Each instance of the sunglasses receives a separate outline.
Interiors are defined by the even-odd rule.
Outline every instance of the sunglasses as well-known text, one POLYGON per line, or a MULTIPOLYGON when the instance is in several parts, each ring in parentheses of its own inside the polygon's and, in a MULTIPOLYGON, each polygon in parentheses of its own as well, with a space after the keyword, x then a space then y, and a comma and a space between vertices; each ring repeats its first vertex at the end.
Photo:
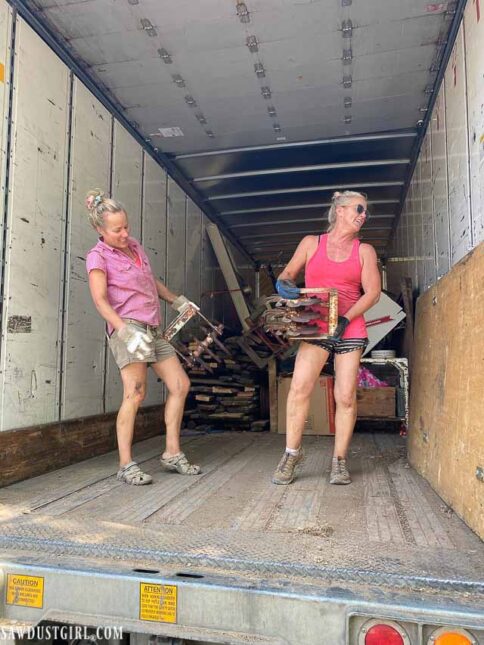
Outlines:
POLYGON ((370 216, 368 209, 363 206, 364 205, 359 204, 356 206, 356 210, 358 214, 363 214, 364 212, 367 218, 370 216))

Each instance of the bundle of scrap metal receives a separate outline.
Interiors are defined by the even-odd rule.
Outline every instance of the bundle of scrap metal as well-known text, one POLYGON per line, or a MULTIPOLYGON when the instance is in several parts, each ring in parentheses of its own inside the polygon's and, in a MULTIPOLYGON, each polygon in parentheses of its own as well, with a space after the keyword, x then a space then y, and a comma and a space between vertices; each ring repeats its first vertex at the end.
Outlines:
POLYGON ((296 299, 285 299, 277 295, 269 296, 265 302, 266 308, 261 314, 260 319, 265 332, 287 342, 294 342, 300 340, 313 340, 326 338, 333 335, 337 326, 338 312, 338 297, 336 289, 321 288, 301 289, 301 296, 296 299), (328 323, 328 333, 323 333, 317 323, 322 320, 328 323))

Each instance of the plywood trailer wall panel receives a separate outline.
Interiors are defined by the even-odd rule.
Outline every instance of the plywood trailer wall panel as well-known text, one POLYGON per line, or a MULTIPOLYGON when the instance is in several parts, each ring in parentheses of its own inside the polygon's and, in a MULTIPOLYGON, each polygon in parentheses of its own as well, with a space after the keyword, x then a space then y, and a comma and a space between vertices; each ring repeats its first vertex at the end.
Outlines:
MULTIPOLYGON (((142 239, 143 245, 149 257, 152 269, 155 276, 164 281, 166 273, 166 236, 167 224, 166 201, 167 179, 166 173, 148 154, 144 153, 142 224, 143 235, 142 239)), ((152 369, 148 369, 147 393, 143 405, 145 406, 163 403, 165 393, 163 384, 159 381, 152 369)), ((164 301, 160 301, 160 308, 163 327, 166 314, 164 301)))
POLYGON ((470 165, 472 238, 474 247, 484 240, 484 72, 484 20, 482 1, 479 6, 479 0, 474 0, 467 4, 464 17, 465 42, 466 50, 466 66, 468 121, 468 141, 470 157, 470 165))
MULTIPOLYGON (((186 203, 187 197, 181 188, 169 177, 168 183, 167 204, 167 270, 166 283, 169 289, 176 294, 184 294, 186 289, 185 278, 186 246, 186 203)), ((167 310, 167 324, 175 318, 177 314, 170 306, 167 310)))
MULTIPOLYGON (((131 236, 140 241, 142 235, 141 226, 142 217, 141 208, 142 180, 142 148, 118 121, 114 120, 112 162, 112 187, 111 191, 112 197, 122 203, 127 212, 131 236)), ((105 388, 105 412, 111 412, 118 408, 122 400, 122 383, 119 371, 111 353, 108 349, 107 354, 107 364, 105 388)))
POLYGON ((3 323, 4 335, 2 339, 1 424, 3 430, 58 420, 59 415, 60 333, 59 324, 61 308, 61 281, 63 274, 63 239, 65 223, 69 88, 70 74, 67 68, 23 20, 18 18, 15 57, 13 122, 8 212, 8 231, 5 258, 5 302, 3 323))
POLYGON ((453 265, 466 255, 472 247, 469 189, 469 154, 467 130, 467 115, 466 92, 465 63, 463 29, 461 25, 445 75, 446 122, 448 165, 450 228, 451 265, 453 265))
POLYGON ((9 102, 11 47, 12 12, 10 7, 4 0, 0 0, 0 280, 1 276, 4 248, 3 249, 4 234, 4 224, 5 190, 7 159, 7 131, 9 102))
POLYGON ((416 313, 414 360, 410 406, 409 457, 412 464, 431 484, 436 491, 471 528, 484 538, 484 506, 483 483, 480 475, 484 462, 484 418, 482 414, 482 394, 484 390, 484 372, 480 364, 484 351, 484 326, 482 320, 482 286, 484 282, 484 243, 481 243, 436 284, 418 299, 416 313))
POLYGON ((87 251, 95 245, 98 235, 88 221, 88 215, 84 202, 87 191, 96 188, 107 190, 110 181, 111 157, 112 116, 79 80, 75 78, 73 86, 70 171, 68 220, 66 247, 68 268, 66 279, 66 308, 64 324, 63 383, 61 415, 64 420, 103 413, 103 398, 105 355, 105 324, 94 305, 90 294, 85 262, 87 251))
POLYGON ((449 215, 448 199, 447 161, 446 138, 445 91, 443 84, 437 96, 430 124, 432 163, 432 180, 431 193, 433 201, 435 236, 435 246, 436 278, 440 278, 447 273, 450 267, 449 215))

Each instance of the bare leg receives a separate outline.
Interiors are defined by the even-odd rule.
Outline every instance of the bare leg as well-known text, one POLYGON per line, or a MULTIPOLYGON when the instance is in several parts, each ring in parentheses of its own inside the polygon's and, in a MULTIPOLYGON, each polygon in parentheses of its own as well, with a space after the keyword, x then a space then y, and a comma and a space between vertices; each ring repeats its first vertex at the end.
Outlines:
POLYGON ((335 379, 334 392, 336 405, 335 424, 335 434, 334 457, 346 458, 353 432, 357 414, 356 397, 357 380, 358 372, 362 350, 356 350, 347 353, 335 355, 335 379))
POLYGON ((316 382, 330 354, 325 350, 317 346, 308 343, 302 342, 299 348, 287 402, 287 431, 286 444, 288 448, 296 450, 300 448, 305 423, 310 405, 310 398, 316 382))
POLYGON ((133 438, 135 418, 139 407, 145 396, 147 367, 147 363, 131 363, 120 370, 123 386, 123 400, 117 416, 116 426, 118 446, 121 468, 132 461, 132 456, 131 451, 133 438))
POLYGON ((154 363, 151 365, 157 376, 163 380, 168 390, 168 395, 165 407, 166 441, 166 449, 162 456, 165 458, 176 455, 181 451, 180 446, 180 431, 186 397, 190 387, 190 381, 182 367, 177 357, 173 356, 160 362, 154 363))

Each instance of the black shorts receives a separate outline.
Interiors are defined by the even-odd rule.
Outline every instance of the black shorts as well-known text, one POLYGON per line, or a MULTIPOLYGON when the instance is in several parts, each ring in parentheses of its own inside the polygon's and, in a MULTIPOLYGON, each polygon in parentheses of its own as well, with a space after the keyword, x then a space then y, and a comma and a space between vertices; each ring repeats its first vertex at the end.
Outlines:
POLYGON ((315 345, 331 353, 338 354, 342 354, 361 349, 364 350, 369 343, 368 338, 356 338, 352 339, 350 338, 337 341, 328 339, 306 340, 307 343, 315 345))

